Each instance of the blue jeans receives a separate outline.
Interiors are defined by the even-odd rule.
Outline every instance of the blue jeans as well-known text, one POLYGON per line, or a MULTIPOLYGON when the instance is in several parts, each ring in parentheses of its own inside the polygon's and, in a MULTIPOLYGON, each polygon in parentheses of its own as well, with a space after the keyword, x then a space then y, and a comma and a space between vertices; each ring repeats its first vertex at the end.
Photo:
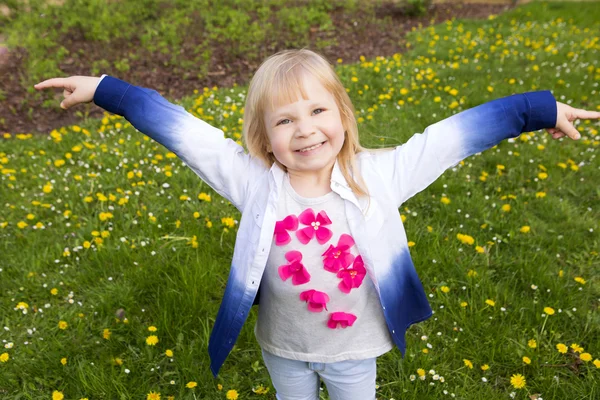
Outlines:
POLYGON ((376 384, 376 358, 361 360, 352 360, 330 363, 314 363, 288 359, 279 357, 262 349, 262 356, 276 391, 276 399, 281 400, 319 400, 320 384, 320 378, 325 382, 331 400, 375 400, 376 384))

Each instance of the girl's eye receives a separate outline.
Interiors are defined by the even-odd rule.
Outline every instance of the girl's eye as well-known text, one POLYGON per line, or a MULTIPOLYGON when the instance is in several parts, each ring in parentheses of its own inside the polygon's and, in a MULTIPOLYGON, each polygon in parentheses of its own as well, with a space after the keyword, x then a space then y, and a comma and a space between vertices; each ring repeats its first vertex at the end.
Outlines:
MULTIPOLYGON (((284 119, 280 121, 276 124, 276 126, 281 124, 285 121, 289 121, 289 119, 284 119)), ((318 108, 313 111, 321 110, 321 112, 317 114, 319 114, 326 110, 322 108, 318 108)))

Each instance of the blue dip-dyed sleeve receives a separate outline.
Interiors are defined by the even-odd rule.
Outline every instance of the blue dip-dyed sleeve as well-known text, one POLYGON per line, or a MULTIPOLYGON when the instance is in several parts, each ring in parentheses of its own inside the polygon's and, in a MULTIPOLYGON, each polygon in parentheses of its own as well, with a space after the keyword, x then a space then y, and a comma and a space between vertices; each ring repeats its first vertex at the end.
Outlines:
POLYGON ((493 147, 505 139, 514 138, 525 132, 555 127, 557 116, 556 100, 549 90, 512 95, 491 101, 454 115, 427 127, 422 134, 415 134, 404 144, 389 151, 372 153, 381 173, 387 181, 398 207, 412 196, 426 188, 440 176, 447 169, 454 166, 467 157, 493 147))
POLYGON ((94 97, 94 103, 112 113, 123 116, 137 129, 174 153, 204 181, 241 211, 257 177, 267 169, 257 161, 248 155, 241 146, 231 139, 225 137, 223 131, 212 126, 189 113, 182 107, 169 102, 154 90, 135 86, 110 76, 105 76, 98 85, 94 97))

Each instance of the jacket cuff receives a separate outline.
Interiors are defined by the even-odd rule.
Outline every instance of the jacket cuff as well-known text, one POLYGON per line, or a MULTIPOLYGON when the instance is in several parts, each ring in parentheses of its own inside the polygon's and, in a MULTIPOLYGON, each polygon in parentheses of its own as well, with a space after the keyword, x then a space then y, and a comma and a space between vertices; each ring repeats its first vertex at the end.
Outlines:
POLYGON ((525 126, 523 132, 529 132, 547 128, 553 128, 556 126, 557 118, 557 107, 556 100, 550 91, 537 91, 535 92, 528 92, 524 94, 529 106, 529 117, 525 126))
POLYGON ((110 76, 104 76, 98 85, 93 98, 94 103, 104 109, 114 114, 123 116, 123 111, 121 108, 121 102, 131 84, 110 76))

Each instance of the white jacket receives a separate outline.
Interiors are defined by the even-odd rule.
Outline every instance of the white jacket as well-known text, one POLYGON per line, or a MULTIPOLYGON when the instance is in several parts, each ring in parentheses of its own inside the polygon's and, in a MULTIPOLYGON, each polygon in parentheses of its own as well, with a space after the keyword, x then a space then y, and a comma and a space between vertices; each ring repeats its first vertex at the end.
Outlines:
MULTIPOLYGON (((331 189, 344 199, 350 232, 378 293, 390 334, 404 356, 405 350, 405 333, 410 325, 426 319, 433 314, 410 256, 406 236, 398 210, 405 201, 428 186, 446 170, 470 155, 494 146, 504 139, 517 136, 521 133, 556 126, 556 100, 548 90, 515 95, 495 100, 465 111, 429 126, 423 134, 416 134, 404 144, 386 152, 364 152, 357 154, 357 165, 371 193, 371 204, 366 213, 366 200, 358 200, 349 187, 336 162, 331 175, 331 189)), ((208 346, 212 371, 215 377, 233 347, 257 295, 273 238, 276 219, 276 210, 285 172, 275 164, 270 169, 249 155, 234 141, 225 137, 222 131, 191 115, 181 107, 169 103, 155 91, 135 86, 106 75, 101 81, 94 95, 94 102, 108 111, 124 116, 132 125, 176 154, 203 180, 242 212, 228 281, 208 346)))

